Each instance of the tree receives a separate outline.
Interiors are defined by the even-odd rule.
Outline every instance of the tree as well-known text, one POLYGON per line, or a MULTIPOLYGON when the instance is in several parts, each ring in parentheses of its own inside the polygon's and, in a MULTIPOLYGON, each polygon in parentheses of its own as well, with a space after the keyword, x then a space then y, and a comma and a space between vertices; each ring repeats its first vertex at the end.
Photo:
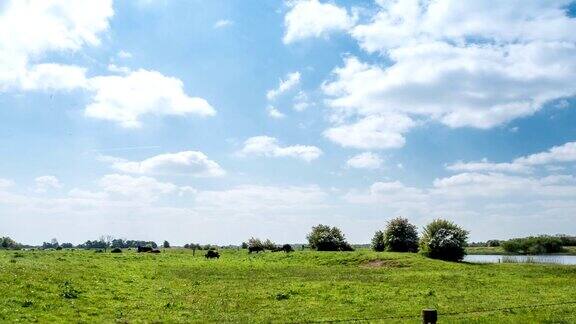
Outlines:
POLYGON ((384 234, 382 231, 378 230, 377 232, 376 230, 374 237, 373 237, 371 246, 374 251, 381 252, 385 250, 384 238, 384 234))
POLYGON ((0 237, 0 249, 20 249, 21 247, 21 245, 9 237, 0 237))
POLYGON ((262 245, 265 250, 269 250, 272 251, 276 249, 277 248, 276 244, 269 239, 266 239, 262 244, 262 245))
POLYGON ((388 221, 384 234, 384 243, 386 251, 401 252, 418 252, 418 235, 416 226, 409 223, 408 219, 400 217, 388 221))
POLYGON ((248 244, 246 242, 242 242, 241 247, 241 249, 247 249, 248 248, 248 244))
POLYGON ((351 251, 354 249, 346 241, 344 236, 341 231, 341 230, 336 227, 332 227, 325 225, 319 224, 319 225, 312 227, 312 231, 307 235, 310 247, 319 251, 351 251))
POLYGON ((169 242, 165 240, 163 243, 163 248, 170 248, 170 244, 169 242))
POLYGON ((447 220, 437 219, 427 225, 424 230, 420 243, 420 247, 423 254, 431 258, 439 259, 449 261, 461 261, 466 254, 465 248, 467 245, 468 232, 452 222, 447 220))

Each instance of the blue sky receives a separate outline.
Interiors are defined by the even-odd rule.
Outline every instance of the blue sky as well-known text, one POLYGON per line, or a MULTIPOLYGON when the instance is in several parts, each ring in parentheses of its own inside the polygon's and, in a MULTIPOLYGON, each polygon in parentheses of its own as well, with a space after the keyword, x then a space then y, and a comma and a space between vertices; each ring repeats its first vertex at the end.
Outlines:
POLYGON ((576 64, 575 5, 570 1, 360 1, 110 1, 11 1, 0 5, 0 233, 29 244, 56 238, 76 243, 102 235, 173 242, 238 243, 253 236, 284 242, 302 242, 311 226, 320 223, 340 226, 351 242, 364 243, 393 216, 405 216, 420 227, 437 216, 453 220, 469 230, 472 241, 545 233, 572 233, 576 230, 575 125, 576 64))

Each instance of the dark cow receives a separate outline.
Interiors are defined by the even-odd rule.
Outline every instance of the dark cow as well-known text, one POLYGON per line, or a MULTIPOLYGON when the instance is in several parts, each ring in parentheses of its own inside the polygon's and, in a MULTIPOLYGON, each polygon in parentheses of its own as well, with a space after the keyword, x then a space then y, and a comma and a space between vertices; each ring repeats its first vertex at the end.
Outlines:
POLYGON ((295 251, 294 250, 290 244, 284 244, 281 248, 282 251, 287 253, 291 252, 295 251))
POLYGON ((217 258, 218 260, 220 256, 219 252, 218 252, 214 250, 208 250, 205 255, 205 258, 208 259, 217 258))
POLYGON ((141 247, 143 246, 138 246, 137 248, 137 252, 139 253, 146 252, 150 252, 154 249, 151 247, 147 246, 141 247))
POLYGON ((264 248, 260 246, 249 246, 248 248, 248 252, 251 253, 256 252, 254 253, 258 253, 265 250, 264 249, 264 248))

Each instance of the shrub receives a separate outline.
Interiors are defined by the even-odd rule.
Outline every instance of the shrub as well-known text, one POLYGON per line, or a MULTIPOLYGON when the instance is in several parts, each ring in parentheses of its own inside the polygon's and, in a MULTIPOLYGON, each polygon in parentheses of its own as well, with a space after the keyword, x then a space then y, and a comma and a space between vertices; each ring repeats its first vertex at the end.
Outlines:
POLYGON ((21 248, 21 245, 19 244, 9 237, 0 237, 0 249, 12 249, 12 250, 21 248))
POLYGON ((336 227, 332 227, 325 225, 320 224, 316 226, 312 227, 312 231, 307 236, 308 241, 311 248, 320 251, 353 251, 353 248, 346 242, 345 238, 340 229, 336 227))
POLYGON ((416 226, 412 225, 406 218, 399 217, 388 221, 384 234, 384 243, 386 251, 403 252, 418 252, 418 235, 416 226))
POLYGON ((384 233, 383 232, 378 230, 378 231, 375 232, 374 237, 373 237, 371 242, 371 246, 374 251, 381 252, 385 250, 384 235, 384 233))
POLYGON ((499 247, 501 245, 501 241, 499 240, 488 240, 486 243, 487 246, 490 247, 499 247))
POLYGON ((262 245, 265 250, 269 250, 272 251, 277 249, 277 245, 269 239, 266 239, 262 244, 262 245))
POLYGON ((521 238, 517 238, 506 241, 501 244, 502 247, 506 252, 524 254, 535 254, 558 253, 563 251, 563 243, 561 238, 557 237, 548 236, 542 235, 543 236, 521 238))
POLYGON ((465 248, 467 243, 468 232, 452 222, 441 219, 436 219, 427 225, 424 229, 423 235, 420 241, 420 247, 423 254, 431 258, 439 259, 449 261, 461 261, 466 254, 465 248))
POLYGON ((165 240, 163 243, 163 248, 170 248, 170 244, 169 242, 165 240))

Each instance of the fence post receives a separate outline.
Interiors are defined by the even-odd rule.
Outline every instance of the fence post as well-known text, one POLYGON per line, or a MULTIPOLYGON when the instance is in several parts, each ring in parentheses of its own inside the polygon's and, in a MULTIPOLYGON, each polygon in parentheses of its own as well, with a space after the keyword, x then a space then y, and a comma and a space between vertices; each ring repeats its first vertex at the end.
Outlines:
POLYGON ((422 312, 422 323, 425 324, 436 324, 437 322, 437 310, 433 309, 423 309, 422 312))

